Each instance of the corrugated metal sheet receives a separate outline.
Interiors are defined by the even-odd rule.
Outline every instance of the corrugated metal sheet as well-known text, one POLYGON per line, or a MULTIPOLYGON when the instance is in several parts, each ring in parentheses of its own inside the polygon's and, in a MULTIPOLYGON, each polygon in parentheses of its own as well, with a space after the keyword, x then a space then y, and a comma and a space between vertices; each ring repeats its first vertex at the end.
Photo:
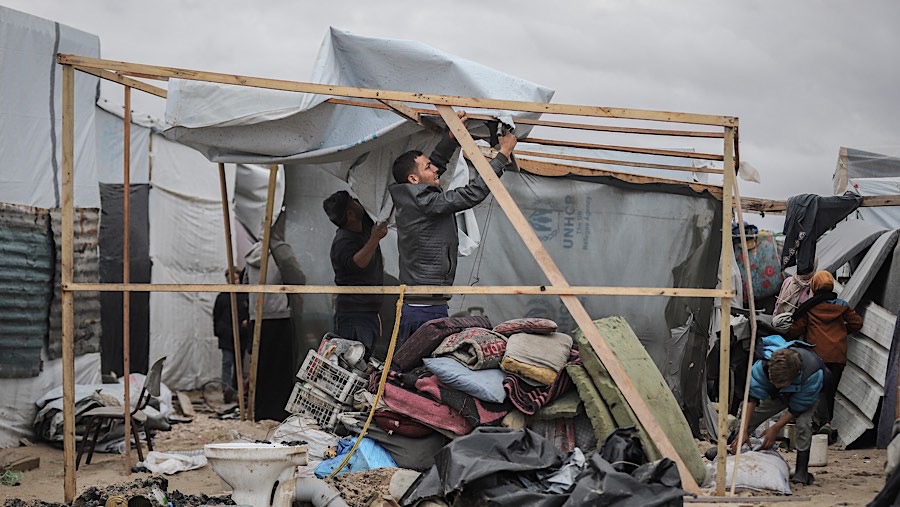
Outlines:
MULTIPOLYGON (((99 283, 99 209, 93 208, 75 209, 74 222, 74 278, 75 282, 99 283)), ((101 317, 100 292, 77 292, 74 298, 74 340, 75 355, 100 351, 101 317)), ((50 214, 56 257, 53 299, 50 310, 49 326, 48 355, 51 360, 62 356, 61 312, 61 232, 61 209, 52 209, 50 214)))
POLYGON ((51 285, 53 278, 53 254, 49 228, 49 212, 43 209, 0 203, 0 378, 20 378, 37 376, 41 370, 41 352, 48 329, 48 315, 52 291, 51 285))
POLYGON ((863 329, 849 336, 848 361, 844 371, 836 398, 832 424, 838 429, 840 446, 846 447, 856 441, 865 431, 874 427, 874 418, 884 392, 884 384, 893 333, 897 317, 875 303, 869 303, 858 310, 864 321, 863 329))

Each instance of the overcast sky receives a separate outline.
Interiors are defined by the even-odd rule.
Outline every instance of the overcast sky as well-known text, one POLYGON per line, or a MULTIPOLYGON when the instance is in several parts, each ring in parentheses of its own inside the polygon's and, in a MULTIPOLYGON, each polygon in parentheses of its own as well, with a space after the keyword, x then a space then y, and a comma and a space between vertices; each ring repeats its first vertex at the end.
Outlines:
MULTIPOLYGON (((453 54, 482 63, 557 90, 553 102, 729 115, 741 118, 741 157, 761 171, 762 184, 742 183, 743 195, 781 199, 800 193, 830 194, 832 176, 840 145, 900 156, 900 29, 900 2, 889 0, 859 2, 794 0, 786 2, 700 0, 616 1, 420 1, 383 0, 375 2, 272 0, 155 0, 151 3, 114 0, 0 0, 6 6, 53 20, 100 36, 102 58, 306 81, 329 25, 363 35, 417 40, 453 54)), ((165 108, 161 100, 135 95, 134 108, 161 115, 165 108)), ((121 104, 121 87, 106 87, 103 95, 121 104)))

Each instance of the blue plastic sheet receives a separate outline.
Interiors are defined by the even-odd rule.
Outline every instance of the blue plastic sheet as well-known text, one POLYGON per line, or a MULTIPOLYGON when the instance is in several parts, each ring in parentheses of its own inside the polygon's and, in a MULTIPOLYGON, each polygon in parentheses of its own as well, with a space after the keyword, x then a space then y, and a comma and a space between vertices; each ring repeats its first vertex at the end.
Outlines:
MULTIPOLYGON (((367 438, 362 438, 361 443, 347 464, 337 475, 352 472, 359 472, 377 468, 397 467, 396 462, 386 450, 374 440, 367 438)), ((331 474, 343 461, 355 443, 356 438, 347 438, 339 441, 337 448, 338 455, 324 461, 314 470, 315 476, 321 479, 331 474)))

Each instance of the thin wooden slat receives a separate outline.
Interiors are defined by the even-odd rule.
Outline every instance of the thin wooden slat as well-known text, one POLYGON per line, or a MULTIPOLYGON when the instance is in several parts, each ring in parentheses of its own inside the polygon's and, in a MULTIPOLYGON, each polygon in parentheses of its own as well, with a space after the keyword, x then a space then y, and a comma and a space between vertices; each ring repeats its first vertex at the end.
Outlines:
POLYGON ((522 158, 517 160, 519 167, 534 174, 545 176, 564 176, 570 174, 584 176, 609 176, 628 183, 645 184, 666 184, 686 186, 699 193, 706 191, 718 199, 722 199, 722 190, 720 186, 678 180, 633 174, 596 168, 591 168, 522 158))
MULTIPOLYGON (((131 88, 127 86, 124 89, 123 147, 123 279, 123 284, 127 285, 130 281, 130 137, 131 115, 131 88)), ((123 451, 125 474, 130 476, 132 467, 131 442, 130 380, 130 293, 123 291, 123 368, 124 400, 123 407, 125 446, 123 451)))
POLYGON ((532 102, 451 96, 338 86, 227 74, 99 59, 60 53, 58 63, 78 65, 82 67, 110 70, 123 74, 159 78, 176 78, 316 94, 333 96, 361 98, 476 108, 597 117, 619 118, 717 126, 728 126, 734 124, 735 118, 731 117, 699 114, 579 105, 538 103, 532 102))
POLYGON ((386 100, 381 100, 380 102, 402 117, 408 120, 421 125, 420 117, 418 112, 401 102, 386 100))
POLYGON ((62 189, 61 278, 63 286, 61 291, 62 303, 62 339, 64 463, 64 499, 67 504, 74 501, 76 490, 75 447, 75 423, 74 400, 75 393, 74 342, 74 293, 64 287, 74 281, 74 180, 73 175, 74 161, 74 70, 70 65, 63 65, 62 109, 62 189))
MULTIPOLYGON (((675 462, 680 472, 684 489, 693 493, 699 493, 699 487, 670 441, 667 434, 663 431, 616 357, 593 323, 593 321, 576 296, 563 294, 560 298, 598 355, 611 376, 626 398, 649 436, 656 444, 661 453, 675 462)), ((528 223, 523 214, 484 157, 463 124, 451 107, 437 104, 438 110, 466 153, 493 194, 495 198, 552 285, 557 286, 568 286, 568 283, 544 246, 528 223)))
POLYGON ((675 165, 638 162, 629 161, 578 156, 536 151, 519 150, 515 150, 515 155, 519 158, 523 156, 527 156, 594 163, 615 165, 620 166, 646 168, 705 173, 716 174, 722 174, 722 169, 703 167, 679 166, 675 165))
MULTIPOLYGON (((448 294, 529 295, 625 296, 702 297, 733 297, 735 292, 718 289, 682 288, 606 287, 584 286, 467 286, 411 286, 406 288, 406 294, 432 294, 439 292, 448 294)), ((75 292, 86 291, 116 292, 238 292, 276 294, 400 294, 399 286, 342 286, 320 285, 249 285, 209 284, 136 284, 96 283, 72 283, 65 286, 67 290, 75 292)))
MULTIPOLYGON (((238 399, 240 416, 241 420, 245 420, 247 415, 245 411, 244 396, 242 354, 240 343, 240 332, 238 319, 237 298, 237 293, 231 292, 230 300, 233 346, 237 384, 238 399)), ((234 267, 233 244, 231 230, 230 210, 228 205, 226 176, 224 163, 219 163, 218 168, 225 234, 226 257, 229 285, 234 276, 234 267)), ((223 350, 223 354, 227 352, 223 350)))
MULTIPOLYGON (((732 292, 731 263, 733 259, 731 232, 731 217, 733 180, 735 176, 735 170, 733 157, 734 131, 731 127, 725 129, 724 154, 724 171, 722 220, 721 277, 722 288, 728 292, 732 292)), ((726 444, 728 435, 727 422, 730 373, 730 322, 731 298, 723 297, 721 303, 721 321, 719 371, 718 428, 718 438, 717 442, 718 456, 726 456, 726 444)), ((726 459, 718 459, 717 464, 717 477, 726 478, 726 459)), ((725 495, 726 480, 718 480, 715 493, 719 496, 725 495)))
MULTIPOLYGON (((627 133, 653 135, 681 137, 708 138, 724 138, 724 132, 693 131, 610 126, 568 122, 560 122, 540 119, 516 118, 516 123, 538 126, 618 133, 627 133)), ((381 103, 366 102, 335 98, 331 98, 326 101, 335 104, 378 109, 394 109, 387 102, 381 103)), ((417 117, 421 115, 427 115, 440 116, 436 110, 423 108, 413 108, 403 105, 417 117)), ((492 116, 474 113, 467 114, 470 119, 490 121, 497 120, 492 116)), ((416 123, 420 123, 419 119, 412 119, 412 115, 400 114, 416 123)), ((391 101, 393 105, 401 103, 391 101)))
POLYGON ((124 76, 109 71, 97 69, 80 67, 76 66, 77 70, 111 81, 140 90, 153 95, 163 98, 167 98, 167 90, 124 76))
POLYGON ((548 146, 555 146, 602 150, 653 155, 681 158, 696 159, 719 161, 723 161, 723 156, 711 153, 689 152, 670 150, 611 145, 559 140, 527 137, 519 140, 521 141, 548 146))
MULTIPOLYGON (((250 420, 255 422, 255 400, 261 329, 262 325, 264 296, 261 294, 256 297, 255 323, 253 336, 249 382, 248 410, 250 420)), ((273 164, 270 169, 266 207, 263 230, 262 248, 259 278, 259 285, 265 285, 267 276, 272 218, 278 166, 273 164)))
MULTIPOLYGON (((743 209, 749 211, 776 214, 786 214, 787 202, 783 200, 776 200, 760 198, 752 198, 745 197, 743 200, 743 209)), ((900 206, 900 195, 881 195, 877 196, 864 196, 859 207, 871 207, 900 206)))

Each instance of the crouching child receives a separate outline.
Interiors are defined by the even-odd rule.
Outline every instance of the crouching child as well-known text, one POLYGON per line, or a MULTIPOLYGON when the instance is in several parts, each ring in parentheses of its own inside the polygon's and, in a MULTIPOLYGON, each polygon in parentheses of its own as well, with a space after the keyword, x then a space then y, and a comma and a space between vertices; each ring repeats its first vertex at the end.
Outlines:
MULTIPOLYGON (((830 372, 809 344, 799 341, 786 342, 780 335, 763 338, 762 349, 762 359, 757 360, 752 368, 748 402, 743 415, 748 433, 758 427, 762 422, 784 411, 784 413, 773 426, 769 427, 764 434, 761 449, 769 449, 775 444, 777 436, 785 425, 794 421, 796 426, 796 441, 797 457, 795 471, 791 478, 791 482, 809 485, 813 482, 813 475, 808 472, 812 432, 812 419, 821 393, 827 389, 831 381, 830 372)), ((734 451, 738 443, 736 438, 732 445, 734 451)), ((749 441, 746 434, 743 442, 749 441)))

